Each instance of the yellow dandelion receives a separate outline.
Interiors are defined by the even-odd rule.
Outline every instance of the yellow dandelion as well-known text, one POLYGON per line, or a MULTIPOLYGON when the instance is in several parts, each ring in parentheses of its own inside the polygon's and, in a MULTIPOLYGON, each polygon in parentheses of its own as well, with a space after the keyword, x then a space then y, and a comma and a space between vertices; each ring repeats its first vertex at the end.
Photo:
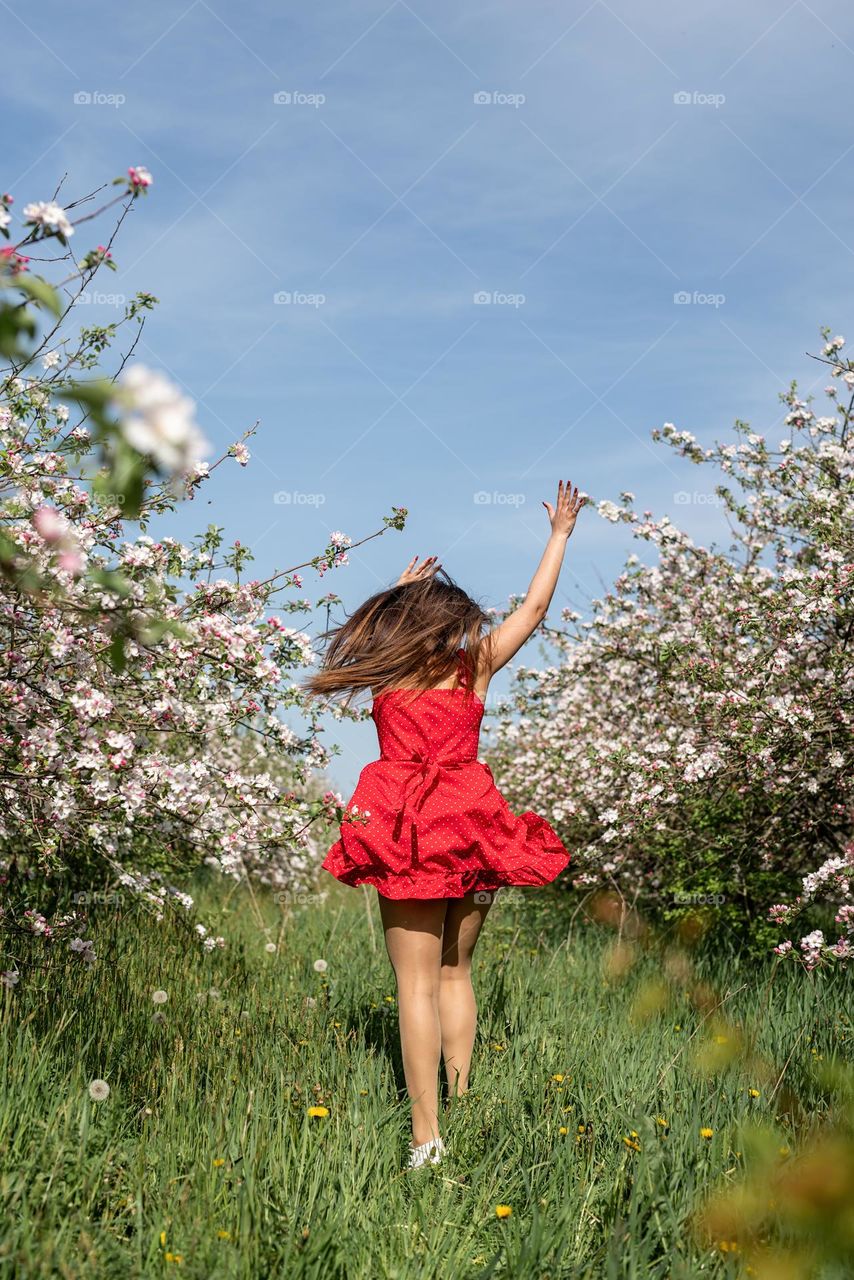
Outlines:
POLYGON ((161 1231, 159 1239, 160 1239, 160 1243, 161 1247, 165 1247, 166 1241, 166 1231, 161 1231))
POLYGON ((313 1118, 320 1117, 325 1117, 330 1114, 328 1109, 323 1106, 312 1106, 308 1108, 308 1116, 313 1118))
POLYGON ((754 1088, 748 1090, 750 1098, 756 1098, 760 1097, 760 1091, 754 1088))
POLYGON ((511 1216, 512 1212, 512 1208, 510 1205, 500 1204, 496 1206, 496 1216, 501 1219, 511 1216))
POLYGON ((656 1116, 656 1123, 663 1127, 668 1127, 668 1123, 663 1116, 656 1116))
POLYGON ((565 1135, 569 1132, 566 1126, 561 1126, 558 1131, 561 1136, 565 1135))
POLYGON ((181 1264, 183 1261, 183 1256, 177 1253, 167 1252, 164 1254, 166 1262, 181 1264))
POLYGON ((493 1043, 492 1048, 496 1051, 504 1051, 505 1047, 503 1044, 493 1043))
POLYGON ((712 1128, 704 1127, 699 1130, 701 1138, 708 1140, 712 1138, 714 1132, 712 1128))
POLYGON ((360 1090, 360 1096, 367 1096, 368 1094, 368 1090, 360 1090))
POLYGON ((551 1079, 556 1082, 560 1083, 564 1081, 564 1074, 557 1073, 552 1075, 551 1079))
POLYGON ((228 1230, 220 1229, 217 1233, 217 1237, 222 1240, 231 1240, 231 1234, 228 1230))
POLYGON ((637 1137, 637 1134, 633 1133, 631 1137, 623 1137, 623 1141, 626 1146, 635 1151, 640 1151, 640 1144, 636 1141, 637 1137))
POLYGON ((222 1167, 225 1163, 225 1159, 220 1157, 221 1158, 215 1158, 212 1163, 214 1168, 222 1167))

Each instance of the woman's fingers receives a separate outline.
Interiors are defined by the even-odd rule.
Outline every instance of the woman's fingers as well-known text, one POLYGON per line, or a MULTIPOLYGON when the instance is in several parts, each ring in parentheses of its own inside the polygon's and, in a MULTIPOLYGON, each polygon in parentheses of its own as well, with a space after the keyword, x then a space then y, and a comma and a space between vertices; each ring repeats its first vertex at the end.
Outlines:
POLYGON ((571 481, 566 481, 565 498, 567 508, 572 511, 577 511, 578 507, 583 503, 583 497, 579 503, 579 493, 577 485, 573 487, 571 481))
MULTIPOLYGON (((437 562, 437 556, 430 556, 423 561, 414 572, 413 576, 417 577, 421 576, 426 577, 431 575, 437 571, 441 567, 437 562)), ((416 563, 413 560, 412 564, 416 563)))
POLYGON ((554 522, 556 518, 574 518, 586 500, 584 496, 579 494, 578 485, 574 486, 568 478, 565 482, 562 478, 558 484, 558 493, 556 503, 554 507, 546 501, 541 502, 548 514, 550 521, 554 522))

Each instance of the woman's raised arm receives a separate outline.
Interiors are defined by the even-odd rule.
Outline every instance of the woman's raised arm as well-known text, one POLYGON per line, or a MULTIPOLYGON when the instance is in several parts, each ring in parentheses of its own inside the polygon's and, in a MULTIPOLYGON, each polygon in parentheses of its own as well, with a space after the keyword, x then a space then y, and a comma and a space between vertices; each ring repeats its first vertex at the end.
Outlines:
POLYGON ((492 632, 488 648, 488 666, 490 676, 509 661, 528 639, 546 615, 560 574, 567 542, 575 526, 577 515, 587 499, 579 496, 577 487, 573 490, 570 482, 560 481, 555 507, 544 501, 551 527, 551 533, 539 565, 533 577, 523 602, 492 632))

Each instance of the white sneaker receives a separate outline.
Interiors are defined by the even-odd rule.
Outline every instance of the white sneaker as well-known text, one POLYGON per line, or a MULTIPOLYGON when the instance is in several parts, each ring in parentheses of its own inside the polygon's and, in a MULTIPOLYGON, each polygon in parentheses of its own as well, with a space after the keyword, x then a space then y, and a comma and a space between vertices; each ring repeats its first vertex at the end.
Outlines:
POLYGON ((421 1167, 426 1164, 439 1164, 446 1149, 443 1141, 440 1137, 431 1139, 421 1145, 410 1148, 408 1168, 413 1169, 421 1167))

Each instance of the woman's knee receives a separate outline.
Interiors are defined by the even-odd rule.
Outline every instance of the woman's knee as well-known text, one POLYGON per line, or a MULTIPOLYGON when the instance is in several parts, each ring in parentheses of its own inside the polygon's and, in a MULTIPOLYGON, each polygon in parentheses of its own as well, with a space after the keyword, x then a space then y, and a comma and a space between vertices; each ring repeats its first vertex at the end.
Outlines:
POLYGON ((471 958, 454 957, 453 959, 443 959, 440 969, 440 981, 443 985, 453 983, 471 983, 471 958))
POLYGON ((396 982, 399 1001, 414 999, 432 999, 437 995, 440 984, 440 975, 438 971, 434 972, 412 971, 407 970, 396 974, 396 982))

